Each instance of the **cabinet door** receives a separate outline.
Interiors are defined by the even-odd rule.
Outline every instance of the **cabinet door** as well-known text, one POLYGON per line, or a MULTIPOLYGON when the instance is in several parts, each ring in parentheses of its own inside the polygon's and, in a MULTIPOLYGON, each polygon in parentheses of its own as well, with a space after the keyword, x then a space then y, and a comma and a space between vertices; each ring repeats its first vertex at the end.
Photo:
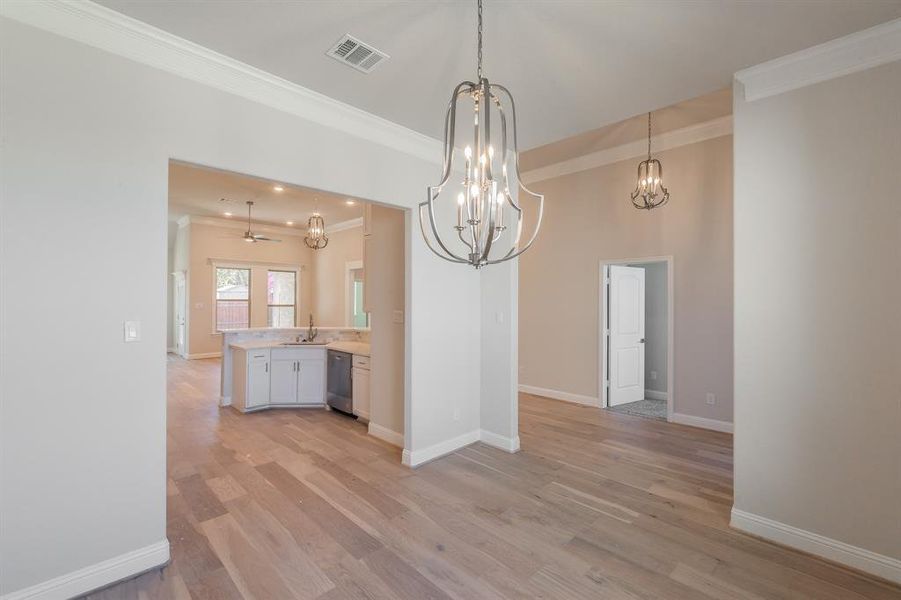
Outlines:
POLYGON ((297 393, 298 403, 305 405, 323 405, 325 401, 325 361, 320 359, 303 359, 299 361, 300 366, 298 391, 297 393))
POLYGON ((245 404, 245 408, 251 408, 268 404, 270 392, 270 384, 269 361, 268 360, 249 360, 247 367, 247 382, 245 404))
POLYGON ((370 370, 355 367, 353 370, 353 410, 355 414, 368 420, 370 417, 370 370))
POLYGON ((272 359, 270 383, 269 402, 273 404, 295 404, 297 401, 297 374, 296 369, 297 361, 294 359, 277 359, 272 359))

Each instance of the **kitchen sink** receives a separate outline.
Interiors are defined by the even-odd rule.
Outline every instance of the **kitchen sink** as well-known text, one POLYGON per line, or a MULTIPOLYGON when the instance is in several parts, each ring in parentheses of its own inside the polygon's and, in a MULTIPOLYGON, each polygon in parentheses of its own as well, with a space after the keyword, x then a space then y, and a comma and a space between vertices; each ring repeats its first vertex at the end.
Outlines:
POLYGON ((290 341, 288 342, 282 342, 281 345, 286 346, 293 346, 314 345, 323 345, 323 342, 312 341, 308 341, 296 342, 290 341))

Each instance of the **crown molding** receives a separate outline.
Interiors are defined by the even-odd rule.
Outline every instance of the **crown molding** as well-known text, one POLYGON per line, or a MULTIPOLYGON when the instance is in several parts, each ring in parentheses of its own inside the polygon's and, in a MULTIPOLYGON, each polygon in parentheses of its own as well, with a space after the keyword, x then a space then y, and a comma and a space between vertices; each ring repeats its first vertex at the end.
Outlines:
POLYGON ((743 84, 745 101, 750 102, 871 68, 901 59, 901 19, 897 19, 739 71, 735 75, 735 79, 743 84))
MULTIPOLYGON (((647 139, 643 139, 591 153, 528 171, 522 174, 523 181, 527 184, 571 174, 646 155, 647 149, 647 139)), ((682 146, 732 134, 732 116, 730 115, 653 136, 652 145, 656 153, 682 146)))
POLYGON ((330 226, 326 224, 326 232, 327 234, 351 229, 361 227, 363 227, 363 217, 359 217, 357 218, 335 223, 330 226))
POLYGON ((6 0, 0 3, 0 15, 215 88, 276 109, 435 164, 442 164, 442 144, 437 140, 284 79, 87 0, 70 0, 64 1, 32 0, 26 1, 6 0))

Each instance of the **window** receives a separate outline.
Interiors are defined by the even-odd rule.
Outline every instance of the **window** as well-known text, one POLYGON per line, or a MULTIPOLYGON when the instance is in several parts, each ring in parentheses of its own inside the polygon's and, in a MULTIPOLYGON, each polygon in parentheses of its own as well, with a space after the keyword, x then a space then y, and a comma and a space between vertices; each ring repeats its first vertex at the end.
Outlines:
POLYGON ((296 311, 296 271, 285 271, 269 270, 268 275, 268 327, 295 327, 296 323, 295 315, 296 311))
POLYGON ((221 331, 231 329, 246 328, 250 327, 250 269, 238 268, 226 268, 216 267, 216 330, 221 331))
POLYGON ((359 263, 348 263, 347 270, 348 281, 347 284, 347 325, 353 327, 364 328, 369 326, 369 315, 363 309, 364 272, 362 266, 355 266, 359 263))

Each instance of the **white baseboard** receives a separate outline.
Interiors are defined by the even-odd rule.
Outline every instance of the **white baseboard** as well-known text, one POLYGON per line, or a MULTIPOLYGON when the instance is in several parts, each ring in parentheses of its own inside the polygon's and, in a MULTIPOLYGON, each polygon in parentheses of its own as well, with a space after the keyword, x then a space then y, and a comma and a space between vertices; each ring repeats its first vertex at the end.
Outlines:
POLYGON ((880 554, 763 517, 733 508, 731 512, 731 526, 741 531, 833 561, 877 576, 893 582, 901 584, 901 560, 880 554))
POLYGON ((403 434, 397 432, 376 424, 370 421, 368 424, 368 434, 398 447, 403 448, 404 444, 404 438, 403 434))
POLYGON ((165 539, 157 543, 95 564, 27 588, 4 594, 0 600, 59 600, 73 598, 134 576, 152 569, 163 566, 170 561, 169 541, 165 539))
POLYGON ((481 436, 480 430, 475 430, 456 437, 419 450, 411 451, 407 449, 403 449, 402 462, 405 466, 415 467, 455 451, 480 440, 481 436))
POLYGON ((220 396, 220 406, 229 406, 232 404, 232 400, 231 396, 220 396))
POLYGON ((644 394, 646 399, 659 400, 665 401, 669 398, 667 392, 646 389, 644 394))
POLYGON ((178 350, 174 347, 169 347, 171 348, 167 348, 167 353, 170 353, 175 354, 177 351, 178 350))
POLYGON ((189 354, 185 355, 185 358, 190 360, 197 359, 220 358, 222 356, 221 352, 212 352, 208 353, 201 353, 189 354))
POLYGON ((733 423, 729 422, 700 417, 679 413, 673 413, 669 419, 670 423, 671 422, 728 433, 733 433, 733 423))
POLYGON ((484 430, 480 430, 480 441, 485 444, 505 451, 511 453, 517 453, 520 449, 520 440, 519 436, 511 437, 501 435, 484 430))
POLYGON ((597 397, 588 396, 555 390, 520 384, 518 388, 520 392, 573 403, 597 407, 600 405, 597 397))

